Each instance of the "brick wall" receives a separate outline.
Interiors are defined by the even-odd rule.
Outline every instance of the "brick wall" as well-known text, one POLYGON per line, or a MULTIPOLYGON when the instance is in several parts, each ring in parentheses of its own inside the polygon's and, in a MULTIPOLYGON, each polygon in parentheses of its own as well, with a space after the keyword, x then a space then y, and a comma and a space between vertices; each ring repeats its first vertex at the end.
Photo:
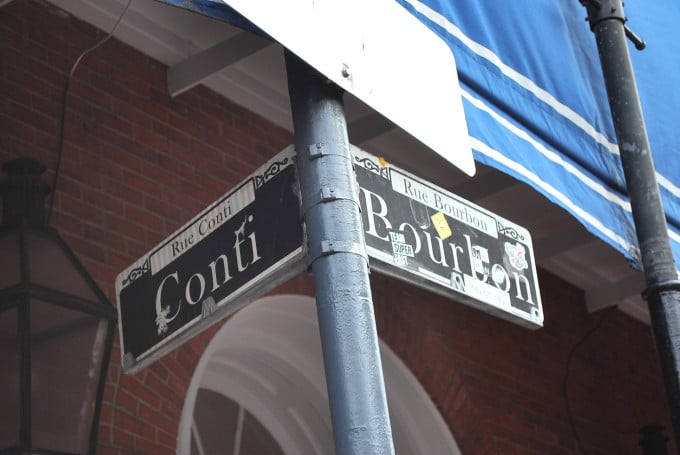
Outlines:
MULTIPOLYGON (((616 311, 586 314, 582 293, 547 272, 540 275, 546 320, 544 329, 532 332, 375 273, 371 277, 380 335, 419 378, 450 426, 464 454, 575 454, 581 451, 568 417, 567 403, 587 454, 638 454, 639 427, 653 422, 670 428, 663 387, 649 328, 616 311)), ((113 39, 83 59, 73 77, 67 101, 62 167, 55 194, 52 223, 113 302, 115 275, 293 140, 289 134, 201 86, 171 99, 165 89, 165 67, 113 39)), ((48 166, 47 181, 52 182, 56 165, 62 98, 68 72, 80 53, 103 37, 103 33, 40 0, 16 0, 0 10, 0 162, 21 155, 35 156, 48 166)), ((181 406, 197 361, 217 328, 213 327, 136 375, 121 375, 118 344, 112 354, 101 419, 98 454, 174 454, 181 406)), ((277 292, 312 294, 309 277, 303 275, 282 286, 277 292)))
POLYGON ((567 361, 574 346, 582 342, 574 352, 568 373, 566 392, 577 431, 588 454, 639 454, 639 428, 647 423, 657 422, 669 429, 663 385, 649 328, 633 320, 617 310, 608 310, 592 315, 586 314, 582 293, 548 273, 539 273, 546 319, 544 328, 534 332, 488 316, 435 295, 431 295, 373 274, 374 300, 377 309, 379 330, 382 339, 388 342, 424 385, 442 414, 450 424, 464 454, 564 454, 581 453, 569 422, 564 392, 567 361))

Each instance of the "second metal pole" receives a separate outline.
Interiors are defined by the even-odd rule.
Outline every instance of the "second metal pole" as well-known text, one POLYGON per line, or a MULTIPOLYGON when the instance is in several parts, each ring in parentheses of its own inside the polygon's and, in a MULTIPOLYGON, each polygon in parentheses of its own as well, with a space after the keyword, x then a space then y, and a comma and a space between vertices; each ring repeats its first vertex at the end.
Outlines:
POLYGON ((643 294, 647 301, 666 388, 666 393, 671 415, 676 446, 680 445, 680 282, 677 278, 676 266, 670 244, 665 216, 658 189, 651 152, 627 44, 626 36, 631 37, 639 49, 643 44, 625 25, 626 20, 621 0, 580 0, 586 5, 591 28, 595 35, 624 172, 634 220, 647 287, 643 294))
POLYGON ((369 279, 369 271, 361 220, 357 185, 353 170, 341 89, 292 54, 286 53, 286 61, 295 133, 303 216, 306 226, 309 252, 308 259, 314 279, 319 323, 336 453, 340 455, 390 454, 394 452, 369 279))

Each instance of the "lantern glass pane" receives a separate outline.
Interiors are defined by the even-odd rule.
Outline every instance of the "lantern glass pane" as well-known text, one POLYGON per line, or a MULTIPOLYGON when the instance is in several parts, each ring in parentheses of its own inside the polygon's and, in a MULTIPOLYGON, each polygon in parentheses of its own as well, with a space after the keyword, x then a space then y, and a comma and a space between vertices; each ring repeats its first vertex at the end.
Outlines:
POLYGON ((0 378, 0 450, 19 445, 20 416, 20 388, 19 369, 21 356, 17 330, 18 322, 17 307, 15 306, 0 312, 0 365, 2 365, 2 372, 0 378))
POLYGON ((33 443, 35 448, 43 448, 77 454, 87 453, 100 376, 108 326, 107 322, 94 316, 34 299, 31 303, 31 336, 32 394, 31 398, 33 443))
POLYGON ((30 270, 30 282, 36 284, 67 293, 90 300, 97 301, 101 300, 95 294, 90 284, 78 270, 72 260, 57 240, 32 233, 27 236, 28 243, 30 270))
POLYGON ((20 282, 20 273, 21 269, 19 241, 19 231, 15 231, 0 237, 0 290, 5 289, 20 282))

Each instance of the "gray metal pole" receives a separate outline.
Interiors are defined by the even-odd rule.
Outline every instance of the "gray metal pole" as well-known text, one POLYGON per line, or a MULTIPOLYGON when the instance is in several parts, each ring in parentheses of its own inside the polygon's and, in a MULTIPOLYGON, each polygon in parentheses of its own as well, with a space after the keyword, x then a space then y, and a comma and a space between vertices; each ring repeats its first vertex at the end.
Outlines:
POLYGON ((286 61, 296 141, 298 169, 309 250, 308 259, 315 281, 317 308, 336 452, 340 455, 394 454, 369 278, 368 261, 360 214, 357 185, 352 165, 341 91, 337 86, 293 55, 287 52, 286 61))
POLYGON ((624 26, 626 21, 621 0, 582 0, 588 11, 588 19, 595 35, 625 176, 633 214, 647 287, 643 293, 649 307, 654 334, 664 376, 667 398, 669 404, 676 444, 680 444, 680 282, 677 278, 676 267, 670 245, 664 211, 661 203, 647 134, 627 45, 626 37, 630 38, 640 50, 645 44, 624 26))

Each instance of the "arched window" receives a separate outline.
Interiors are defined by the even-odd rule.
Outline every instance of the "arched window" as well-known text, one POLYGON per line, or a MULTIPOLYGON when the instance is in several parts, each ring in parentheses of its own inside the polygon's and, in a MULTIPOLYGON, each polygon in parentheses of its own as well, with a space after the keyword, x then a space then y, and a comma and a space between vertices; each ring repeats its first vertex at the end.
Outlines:
POLYGON ((221 394, 201 387, 198 392, 194 409, 191 437, 191 455, 224 454, 233 454, 285 455, 276 441, 262 424, 240 404, 221 394))
MULTIPOLYGON (((186 398, 179 430, 178 455, 234 454, 239 455, 254 453, 265 455, 322 454, 333 453, 333 442, 315 304, 313 298, 297 295, 281 295, 263 298, 247 306, 228 321, 216 334, 203 355, 196 369, 186 398)), ((385 344, 381 343, 381 353, 396 453, 401 455, 426 453, 455 455, 460 453, 448 427, 425 391, 410 371, 385 344)))

